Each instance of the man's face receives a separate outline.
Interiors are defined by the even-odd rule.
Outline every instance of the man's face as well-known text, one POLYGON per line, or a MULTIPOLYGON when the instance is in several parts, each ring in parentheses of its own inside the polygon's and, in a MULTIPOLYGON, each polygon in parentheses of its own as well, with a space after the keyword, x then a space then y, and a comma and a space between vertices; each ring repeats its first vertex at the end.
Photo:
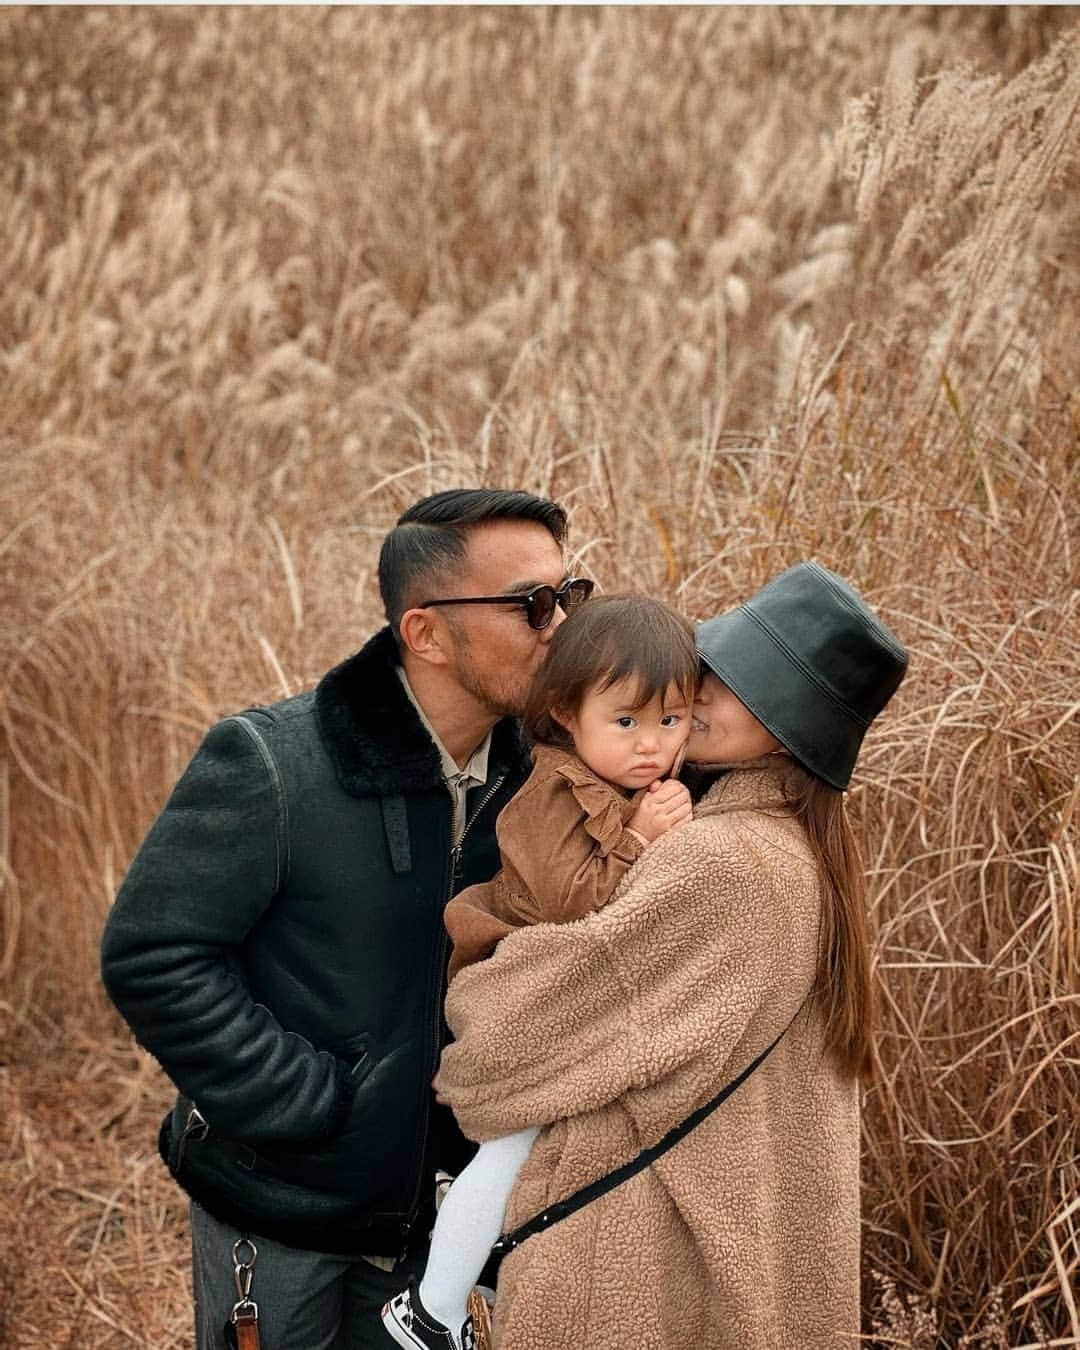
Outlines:
MULTIPOLYGON (((454 606, 439 609, 449 633, 451 670, 461 687, 495 716, 521 715, 532 678, 546 657, 551 637, 565 617, 560 607, 545 630, 530 628, 524 606, 512 605, 454 606)), ((487 596, 528 592, 543 583, 557 588, 564 578, 562 550, 545 526, 531 521, 495 521, 472 528, 468 534, 468 549, 464 568, 451 579, 439 596, 487 596)))

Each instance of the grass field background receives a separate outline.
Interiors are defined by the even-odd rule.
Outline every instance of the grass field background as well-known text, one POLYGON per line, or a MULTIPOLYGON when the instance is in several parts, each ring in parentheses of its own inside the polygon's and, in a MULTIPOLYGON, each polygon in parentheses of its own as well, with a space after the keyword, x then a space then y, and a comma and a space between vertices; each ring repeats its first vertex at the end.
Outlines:
POLYGON ((186 1210, 153 1150, 169 1084, 127 1036, 97 983, 97 939, 118 878, 202 732, 216 715, 308 685, 380 623, 373 570, 380 536, 412 498, 451 485, 513 485, 556 496, 570 508, 576 562, 606 588, 641 587, 700 618, 734 602, 791 562, 813 556, 853 580, 912 649, 911 675, 868 745, 851 806, 868 855, 879 1011, 878 1060, 864 1106, 864 1329, 868 1343, 912 1349, 1080 1345, 1080 966, 1077 888, 1077 532, 1080 27, 1075 8, 678 9, 0 9, 0 747, 0 1207, 0 1346, 190 1346, 186 1210))

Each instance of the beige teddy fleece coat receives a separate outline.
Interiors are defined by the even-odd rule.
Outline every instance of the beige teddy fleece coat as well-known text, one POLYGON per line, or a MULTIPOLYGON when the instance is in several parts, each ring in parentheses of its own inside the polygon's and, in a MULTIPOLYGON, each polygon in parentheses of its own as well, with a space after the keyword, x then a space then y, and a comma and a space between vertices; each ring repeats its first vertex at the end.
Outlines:
POLYGON ((445 1052, 435 1087, 452 1106, 465 1133, 478 1141, 531 1125, 544 1126, 507 1207, 510 1229, 651 1145, 719 1090, 791 1023, 766 1063, 706 1121, 649 1169, 517 1249, 502 1264, 495 1310, 495 1350, 822 1350, 855 1345, 859 1327, 858 1093, 824 1053, 822 1021, 809 995, 815 975, 820 907, 819 882, 805 832, 784 806, 784 776, 803 771, 775 758, 727 773, 708 790, 691 823, 656 841, 636 863, 608 907, 575 923, 524 928, 505 938, 491 958, 464 970, 450 985, 446 1015, 457 1039, 445 1052))

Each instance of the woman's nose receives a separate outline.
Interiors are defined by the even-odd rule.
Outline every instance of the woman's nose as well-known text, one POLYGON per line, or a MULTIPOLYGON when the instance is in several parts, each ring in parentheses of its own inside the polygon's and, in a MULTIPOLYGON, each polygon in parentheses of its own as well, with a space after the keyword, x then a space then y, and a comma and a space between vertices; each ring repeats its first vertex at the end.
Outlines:
POLYGON ((556 630, 566 620, 567 615, 560 605, 556 605, 552 619, 540 632, 541 641, 550 642, 556 630))

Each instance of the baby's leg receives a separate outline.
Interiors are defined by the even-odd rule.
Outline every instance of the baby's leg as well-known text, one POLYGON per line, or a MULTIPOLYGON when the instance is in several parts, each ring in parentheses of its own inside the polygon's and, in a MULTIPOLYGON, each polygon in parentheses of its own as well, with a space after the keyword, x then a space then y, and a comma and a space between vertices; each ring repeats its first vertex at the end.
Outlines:
POLYGON ((448 1326, 458 1329, 465 1319, 467 1297, 479 1277, 502 1228, 505 1207, 518 1174, 540 1130, 531 1128, 481 1144, 476 1156, 454 1181, 443 1200, 435 1223, 427 1266, 418 1291, 424 1308, 448 1326))

